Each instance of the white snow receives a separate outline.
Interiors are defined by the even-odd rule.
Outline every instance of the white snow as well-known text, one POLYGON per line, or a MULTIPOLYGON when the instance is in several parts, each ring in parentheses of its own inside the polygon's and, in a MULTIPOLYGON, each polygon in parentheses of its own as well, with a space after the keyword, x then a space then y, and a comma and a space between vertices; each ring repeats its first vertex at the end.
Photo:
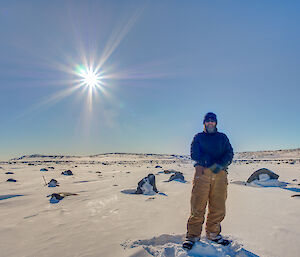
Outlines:
MULTIPOLYGON (((298 242, 300 237, 300 197, 290 197, 295 194, 300 194, 300 165, 297 159, 292 165, 287 152, 282 152, 283 159, 263 161, 264 155, 252 152, 246 165, 247 154, 243 153, 243 161, 236 161, 229 167, 227 209, 226 217, 222 224, 222 234, 233 241, 231 248, 209 243, 204 236, 189 253, 180 247, 186 231, 186 224, 190 210, 190 197, 194 168, 191 161, 185 156, 132 154, 108 154, 84 157, 67 156, 51 157, 36 155, 1 163, 0 178, 0 256, 12 257, 51 256, 91 256, 117 257, 122 256, 140 257, 145 256, 265 256, 280 256, 291 257, 298 256, 300 249, 298 242), (139 181, 150 173, 156 174, 156 184, 160 194, 146 195, 133 194, 139 181), (244 185, 250 175, 259 168, 268 168, 280 176, 277 182, 284 183, 271 185, 272 179, 260 178, 259 183, 266 183, 253 186, 244 185), (154 166, 159 165, 164 169, 173 169, 183 173, 187 183, 164 183, 171 175, 162 173, 154 166), (52 204, 47 196, 59 192, 67 192, 79 194, 67 196, 56 204, 52 204), (48 183, 52 178, 57 180, 61 187, 46 187, 42 175, 48 183), (71 169, 74 176, 62 176, 61 171, 71 169), (40 169, 51 165, 56 169, 41 172, 40 169), (6 182, 8 177, 15 178, 17 182, 6 182), (255 161, 252 156, 259 156, 260 161, 255 161), (15 174, 4 174, 12 170, 15 174), (29 166, 27 162, 34 164, 29 166)), ((279 152, 272 152, 277 158, 281 157, 279 152)))
POLYGON ((260 174, 258 180, 255 180, 250 183, 249 184, 253 186, 270 187, 285 187, 289 184, 288 183, 280 181, 277 179, 271 179, 269 175, 267 174, 260 174))
POLYGON ((270 176, 267 174, 260 174, 259 177, 259 181, 264 182, 268 180, 270 180, 270 176))
POLYGON ((156 194, 154 190, 153 191, 153 187, 150 183, 148 178, 145 178, 143 179, 145 183, 143 184, 141 188, 143 192, 144 195, 152 195, 156 194))

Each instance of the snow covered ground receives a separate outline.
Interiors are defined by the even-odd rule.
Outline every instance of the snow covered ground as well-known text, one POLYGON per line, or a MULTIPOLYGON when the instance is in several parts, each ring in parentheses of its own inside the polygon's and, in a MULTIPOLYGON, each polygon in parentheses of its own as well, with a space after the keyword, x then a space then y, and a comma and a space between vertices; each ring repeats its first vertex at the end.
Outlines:
POLYGON ((226 217, 222 224, 222 234, 234 241, 231 247, 225 247, 209 243, 205 238, 194 246, 193 251, 187 252, 180 247, 186 230, 186 223, 189 215, 191 183, 194 172, 192 163, 187 156, 171 155, 119 154, 106 154, 87 157, 65 156, 46 156, 34 155, 0 163, 0 256, 10 257, 55 256, 73 257, 78 256, 99 256, 108 257, 129 256, 133 257, 146 256, 279 256, 291 257, 299 256, 300 248, 299 242, 300 234, 300 197, 290 197, 300 193, 300 152, 288 150, 264 154, 255 152, 238 154, 229 169, 229 179, 226 217), (257 169, 268 168, 279 175, 279 181, 290 183, 285 187, 270 187, 246 186, 242 183, 257 169), (158 194, 152 195, 137 195, 131 193, 137 188, 137 183, 150 173, 155 174, 158 194), (165 182, 172 175, 161 172, 167 169, 173 169, 183 173, 187 182, 183 183, 177 181, 165 182), (57 203, 51 203, 49 195, 60 192, 76 193, 67 196, 57 203), (54 178, 59 182, 59 187, 45 187, 44 177, 47 182, 54 178), (74 175, 69 177, 60 174, 66 170, 71 170, 74 175), (17 182, 5 182, 10 178, 17 180, 17 182), (45 167, 49 171, 39 171, 45 167), (163 168, 155 168, 158 164, 163 168), (15 174, 5 174, 11 171, 15 174))

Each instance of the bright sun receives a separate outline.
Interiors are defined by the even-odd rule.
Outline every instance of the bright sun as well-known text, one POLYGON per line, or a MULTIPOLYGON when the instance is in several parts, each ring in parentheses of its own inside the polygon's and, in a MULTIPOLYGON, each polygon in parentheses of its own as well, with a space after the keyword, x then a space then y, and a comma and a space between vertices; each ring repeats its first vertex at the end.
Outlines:
POLYGON ((77 68, 77 72, 81 79, 80 81, 83 86, 86 86, 90 88, 99 87, 100 87, 101 83, 101 78, 100 74, 91 67, 87 67, 79 66, 77 68))

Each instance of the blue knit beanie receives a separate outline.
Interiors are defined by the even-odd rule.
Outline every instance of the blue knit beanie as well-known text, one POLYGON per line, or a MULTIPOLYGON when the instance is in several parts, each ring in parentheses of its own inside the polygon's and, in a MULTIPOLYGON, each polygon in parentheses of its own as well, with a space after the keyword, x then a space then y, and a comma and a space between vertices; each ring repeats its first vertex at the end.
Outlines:
POLYGON ((206 121, 211 120, 212 120, 216 122, 217 124, 217 118, 216 114, 215 114, 212 112, 208 112, 205 116, 203 121, 203 125, 206 121))

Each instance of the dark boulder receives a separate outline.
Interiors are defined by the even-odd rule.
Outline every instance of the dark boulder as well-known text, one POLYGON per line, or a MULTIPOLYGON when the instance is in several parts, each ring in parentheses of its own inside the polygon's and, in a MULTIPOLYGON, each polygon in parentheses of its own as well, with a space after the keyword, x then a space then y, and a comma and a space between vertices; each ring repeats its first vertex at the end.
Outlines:
POLYGON ((52 197, 50 199, 50 203, 57 203, 61 200, 67 196, 76 195, 77 195, 76 193, 62 192, 58 193, 54 193, 50 195, 46 196, 48 197, 52 197))
POLYGON ((12 172, 7 172, 4 174, 15 174, 12 172))
POLYGON ((58 181, 54 179, 50 179, 52 180, 48 183, 48 187, 54 187, 59 186, 58 181))
POLYGON ((178 171, 171 169, 167 169, 169 170, 164 170, 165 175, 166 174, 169 174, 178 172, 178 171))
POLYGON ((40 171, 47 171, 49 170, 45 168, 41 168, 43 169, 40 169, 40 171))
POLYGON ((173 174, 172 174, 168 181, 169 182, 175 180, 176 180, 180 181, 185 182, 185 179, 182 172, 177 172, 173 174))
POLYGON ((250 183, 255 180, 259 180, 259 175, 263 174, 267 174, 270 178, 271 179, 278 179, 279 177, 280 176, 271 171, 265 168, 261 168, 263 169, 260 169, 256 171, 248 178, 247 183, 250 183))
POLYGON ((6 180, 8 181, 6 182, 17 182, 17 180, 10 178, 6 180))
POLYGON ((51 196, 52 198, 56 198, 57 200, 61 200, 65 197, 64 196, 57 193, 53 193, 51 196))
POLYGON ((72 175, 73 175, 72 171, 70 170, 66 170, 68 171, 64 171, 60 174, 65 175, 69 175, 67 176, 72 175))
POLYGON ((158 193, 158 191, 156 187, 155 176, 155 175, 151 173, 152 174, 148 174, 148 176, 144 178, 140 181, 139 181, 137 189, 135 193, 138 194, 149 194, 158 193))

